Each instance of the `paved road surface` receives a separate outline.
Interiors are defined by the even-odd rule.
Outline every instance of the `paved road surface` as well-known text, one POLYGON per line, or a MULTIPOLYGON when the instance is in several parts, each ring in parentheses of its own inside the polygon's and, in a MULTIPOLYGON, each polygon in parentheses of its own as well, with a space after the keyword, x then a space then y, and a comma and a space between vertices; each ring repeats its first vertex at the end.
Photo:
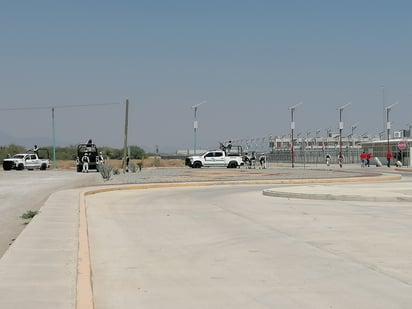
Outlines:
MULTIPOLYGON (((304 200, 262 196, 262 190, 268 186, 212 186, 214 187, 158 189, 101 193, 87 198, 95 309, 118 308, 349 308, 409 308, 412 301, 412 248, 409 244, 412 230, 412 209, 409 203, 304 200)), ((334 192, 335 187, 347 187, 346 194, 353 194, 353 185, 329 184, 327 190, 334 192)), ((385 190, 397 183, 373 184, 374 190, 385 190)), ((305 187, 310 191, 312 185, 305 187)))
MULTIPOLYGON (((216 308, 343 308, 409 308, 411 301, 411 247, 407 245, 412 231, 409 202, 324 201, 281 198, 263 195, 261 191, 269 186, 233 187, 227 186, 158 189, 101 193, 90 197, 89 216, 96 308, 136 308, 135 302, 145 308, 210 308, 210 303, 216 308), (187 288, 188 293, 186 301, 184 292, 187 288)), ((29 308, 36 309, 75 308, 78 248, 79 244, 79 189, 57 191, 48 198, 40 212, 0 259, 0 309, 29 308)), ((370 175, 393 170, 349 168, 341 169, 299 169, 277 168, 264 171, 191 169, 145 169, 141 173, 116 176, 110 183, 130 183, 212 181, 219 183, 225 180, 268 180, 351 177, 366 183, 370 175)), ((51 177, 48 181, 36 180, 35 185, 42 190, 59 190, 72 181, 104 185, 98 174, 80 174, 69 172, 68 178, 47 172, 38 174, 25 171, 16 178, 28 186, 34 182, 26 177, 51 177)), ((406 176, 406 180, 386 183, 371 183, 371 190, 393 194, 400 185, 404 195, 409 194, 403 188, 410 185, 411 176, 406 176)), ((36 205, 33 193, 26 194, 26 203, 16 203, 15 195, 2 190, 3 201, 12 200, 10 205, 27 205, 27 201, 36 205)), ((328 180, 327 193, 337 192, 337 185, 328 180)), ((299 187, 309 193, 314 188, 310 183, 299 187)), ((348 184, 346 194, 354 195, 354 186, 348 184)), ((270 189, 279 191, 280 185, 270 185, 270 189)), ((345 193, 344 184, 339 186, 339 194, 345 193)), ((18 210, 18 216, 27 209, 18 210)))

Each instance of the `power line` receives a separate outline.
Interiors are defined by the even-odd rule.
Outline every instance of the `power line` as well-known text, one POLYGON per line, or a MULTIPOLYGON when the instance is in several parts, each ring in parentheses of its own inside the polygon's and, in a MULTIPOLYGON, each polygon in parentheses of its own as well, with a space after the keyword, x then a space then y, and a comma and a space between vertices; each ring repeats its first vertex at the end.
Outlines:
POLYGON ((68 105, 48 106, 28 107, 16 107, 4 108, 0 108, 0 111, 10 111, 29 110, 43 110, 47 109, 74 108, 82 107, 95 106, 99 106, 118 105, 123 103, 117 102, 112 102, 110 103, 100 103, 80 104, 68 105))
POLYGON ((0 111, 13 111, 34 110, 51 110, 52 114, 52 126, 53 146, 53 167, 56 168, 56 155, 55 134, 55 122, 54 118, 55 113, 55 109, 74 108, 82 107, 95 106, 121 105, 120 104, 122 103, 118 102, 113 102, 109 103, 100 103, 78 104, 69 105, 49 106, 27 107, 0 108, 0 111))

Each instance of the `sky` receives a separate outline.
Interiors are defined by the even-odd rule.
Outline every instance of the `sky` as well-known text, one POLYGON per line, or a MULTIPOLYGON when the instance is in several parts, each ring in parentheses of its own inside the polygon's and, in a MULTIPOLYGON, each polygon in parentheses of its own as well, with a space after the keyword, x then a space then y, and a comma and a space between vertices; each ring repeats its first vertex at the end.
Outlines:
POLYGON ((218 148, 220 141, 290 135, 290 108, 300 102, 304 103, 295 109, 295 133, 325 136, 328 128, 339 131, 339 107, 351 102, 343 111, 344 135, 350 134, 352 126, 356 126, 354 134, 376 135, 385 129, 384 107, 397 103, 390 111, 391 129, 396 130, 407 129, 412 122, 412 32, 412 1, 316 0, 267 1, 263 0, 177 0, 119 1, 0 0, 0 145, 28 143, 51 145, 53 133, 52 108, 54 106, 54 130, 57 146, 75 145, 91 138, 99 146, 122 147, 124 142, 125 102, 129 99, 128 144, 142 147, 147 151, 173 152, 177 150, 194 148, 194 105, 207 101, 197 109, 198 129, 195 143, 198 149, 218 148))

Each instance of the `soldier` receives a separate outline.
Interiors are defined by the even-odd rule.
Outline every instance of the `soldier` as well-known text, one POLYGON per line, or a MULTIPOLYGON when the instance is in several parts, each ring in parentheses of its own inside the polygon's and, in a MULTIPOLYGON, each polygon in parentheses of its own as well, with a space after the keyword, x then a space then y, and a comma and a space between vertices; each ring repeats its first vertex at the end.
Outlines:
POLYGON ((82 158, 81 161, 83 164, 83 168, 82 172, 84 173, 88 173, 88 167, 90 160, 88 156, 88 153, 85 153, 82 158))
POLYGON ((330 165, 331 157, 329 153, 327 153, 326 156, 326 164, 329 168, 330 165))
POLYGON ((98 157, 99 161, 100 164, 104 164, 104 159, 103 154, 104 153, 100 152, 98 157))
POLYGON ((261 169, 265 169, 266 167, 266 158, 265 153, 262 153, 259 158, 260 165, 261 169))

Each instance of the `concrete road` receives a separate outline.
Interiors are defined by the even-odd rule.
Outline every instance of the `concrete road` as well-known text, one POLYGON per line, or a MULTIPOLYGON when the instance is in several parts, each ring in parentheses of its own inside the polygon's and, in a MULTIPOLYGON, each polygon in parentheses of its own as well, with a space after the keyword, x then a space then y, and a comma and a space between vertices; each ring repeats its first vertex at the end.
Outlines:
MULTIPOLYGON (((410 308, 412 301, 412 247, 410 243, 412 232, 412 208, 409 202, 387 202, 307 200, 264 196, 261 191, 273 186, 223 186, 158 189, 108 192, 89 196, 87 202, 94 299, 96 309, 120 308, 312 308, 360 308, 367 309, 410 308)), ((371 190, 384 191, 396 187, 396 182, 371 184, 371 190)), ((337 185, 342 193, 344 185, 331 184, 326 186, 328 191, 333 193, 337 185)), ((354 186, 348 185, 346 194, 353 194, 354 186)))
POLYGON ((44 203, 52 193, 65 189, 82 187, 99 183, 101 176, 96 173, 83 174, 72 171, 56 171, 52 170, 44 171, 0 171, 0 258, 24 228, 27 222, 19 217, 28 210, 37 211, 44 203))

